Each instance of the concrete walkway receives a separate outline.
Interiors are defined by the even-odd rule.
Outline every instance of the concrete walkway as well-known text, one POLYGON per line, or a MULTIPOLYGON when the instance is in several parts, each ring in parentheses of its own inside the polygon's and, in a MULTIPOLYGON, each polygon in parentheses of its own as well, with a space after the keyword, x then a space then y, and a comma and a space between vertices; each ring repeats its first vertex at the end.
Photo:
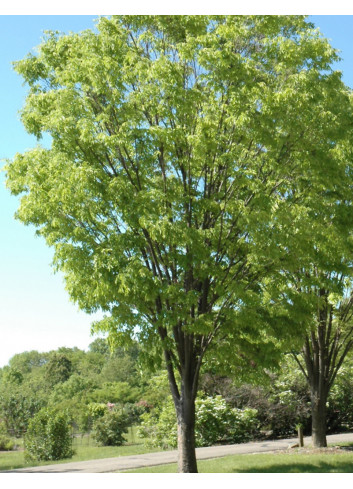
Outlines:
MULTIPOLYGON (((132 469, 173 463, 177 462, 177 450, 169 451, 111 458, 58 464, 18 469, 4 472, 29 473, 104 473, 128 470, 132 469)), ((297 438, 290 438, 281 440, 252 442, 242 444, 196 448, 197 460, 216 458, 230 455, 259 453, 287 449, 289 445, 293 444, 297 442, 297 438)), ((327 436, 328 444, 343 443, 353 442, 353 433, 344 433, 346 434, 331 435, 327 436)), ((304 440, 304 446, 311 446, 311 441, 310 437, 306 437, 304 440)))

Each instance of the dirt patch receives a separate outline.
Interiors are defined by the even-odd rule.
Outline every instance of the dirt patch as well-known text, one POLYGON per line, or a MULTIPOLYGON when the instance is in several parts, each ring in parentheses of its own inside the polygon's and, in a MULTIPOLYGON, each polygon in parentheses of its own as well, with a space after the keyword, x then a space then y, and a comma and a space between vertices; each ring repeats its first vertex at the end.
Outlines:
MULTIPOLYGON (((318 448, 309 447, 295 448, 284 449, 282 450, 277 450, 266 452, 267 454, 271 453, 272 454, 318 454, 324 453, 329 454, 341 454, 345 452, 353 452, 353 446, 332 446, 334 447, 318 448)), ((255 454, 258 455, 258 453, 255 454)))

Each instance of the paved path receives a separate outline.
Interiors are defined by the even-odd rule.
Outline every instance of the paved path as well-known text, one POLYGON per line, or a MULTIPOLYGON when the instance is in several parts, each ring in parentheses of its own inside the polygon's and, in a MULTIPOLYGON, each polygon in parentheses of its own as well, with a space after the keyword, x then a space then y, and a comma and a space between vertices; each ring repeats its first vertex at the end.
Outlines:
MULTIPOLYGON (((40 473, 103 473, 120 471, 144 467, 173 463, 177 462, 177 450, 169 451, 111 458, 67 463, 25 468, 8 471, 5 472, 40 473)), ((248 454, 273 451, 287 449, 289 445, 296 443, 297 438, 291 438, 282 440, 253 442, 241 444, 210 447, 196 448, 197 460, 208 459, 227 456, 227 455, 248 454)), ((330 435, 326 438, 329 444, 333 444, 341 442, 353 442, 353 433, 347 433, 336 435, 330 435)), ((304 446, 310 446, 311 442, 310 437, 306 437, 304 440, 304 446)))

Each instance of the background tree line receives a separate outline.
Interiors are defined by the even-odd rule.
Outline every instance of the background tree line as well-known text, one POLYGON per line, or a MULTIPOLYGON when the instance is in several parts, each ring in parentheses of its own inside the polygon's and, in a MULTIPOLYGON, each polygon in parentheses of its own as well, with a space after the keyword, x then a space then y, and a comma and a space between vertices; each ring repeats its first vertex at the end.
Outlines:
MULTIPOLYGON (((175 422, 168 385, 167 372, 163 367, 152 374, 144 368, 139 358, 140 346, 136 343, 126 350, 120 348, 111 353, 107 341, 100 338, 91 343, 87 352, 76 348, 63 348, 43 353, 33 351, 17 354, 11 358, 8 365, 0 369, 0 421, 3 434, 20 437, 26 432, 30 420, 43 408, 54 409, 58 412, 68 413, 73 430, 77 432, 90 432, 96 420, 105 414, 107 405, 114 405, 116 412, 124 413, 126 425, 140 425, 140 434, 146 438, 146 443, 162 447, 175 446, 177 438, 170 435, 171 428, 175 422)), ((305 434, 311 435, 311 403, 310 392, 303 374, 291 356, 285 355, 280 369, 276 372, 266 372, 260 377, 261 385, 254 382, 259 373, 256 367, 241 384, 230 376, 221 376, 213 366, 205 367, 201 375, 199 396, 206 410, 206 424, 214 426, 206 434, 201 424, 196 427, 196 441, 200 444, 205 444, 246 441, 250 439, 287 437, 295 434, 298 422, 303 425, 305 434), (231 439, 227 439, 230 429, 236 425, 238 429, 231 439), (238 417, 228 418, 231 409, 237 409, 238 417), (215 405, 220 411, 223 419, 215 419, 215 405), (242 417, 245 411, 247 422, 242 417)), ((349 357, 338 374, 327 403, 327 428, 329 433, 353 429, 353 359, 349 357)))

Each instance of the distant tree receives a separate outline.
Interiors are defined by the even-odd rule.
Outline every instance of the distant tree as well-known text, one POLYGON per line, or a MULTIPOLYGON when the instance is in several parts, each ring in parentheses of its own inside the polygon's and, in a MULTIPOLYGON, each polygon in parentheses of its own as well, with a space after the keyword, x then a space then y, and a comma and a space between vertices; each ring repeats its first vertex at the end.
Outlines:
POLYGON ((49 400, 55 404, 60 401, 74 398, 82 400, 86 399, 86 397, 92 393, 96 389, 100 386, 93 380, 89 377, 85 377, 78 374, 74 372, 66 382, 62 382, 56 383, 50 395, 49 400))
POLYGON ((89 346, 89 351, 93 353, 98 353, 102 355, 107 356, 110 354, 110 351, 108 343, 106 339, 102 338, 96 338, 89 346))
POLYGON ((41 366, 45 365, 48 360, 48 353, 41 353, 35 350, 30 351, 26 351, 15 355, 11 358, 9 362, 9 366, 17 370, 23 374, 26 374, 30 372, 35 368, 41 367, 41 366))
POLYGON ((135 361, 127 354, 122 354, 124 355, 111 357, 105 364, 101 372, 102 378, 106 381, 115 382, 113 381, 124 382, 128 382, 131 384, 136 384, 139 380, 139 376, 137 373, 137 368, 136 359, 135 361))
POLYGON ((61 353, 53 353, 50 358, 46 366, 46 380, 50 385, 54 385, 58 383, 62 383, 68 380, 72 373, 72 363, 67 357, 67 356, 61 353))
POLYGON ((0 393, 0 409, 1 417, 4 421, 9 432, 14 436, 21 437, 26 431, 30 420, 46 403, 45 399, 19 388, 15 389, 6 389, 6 391, 0 393))
MULTIPOLYGON (((336 379, 337 375, 349 353, 353 348, 353 291, 340 297, 328 289, 318 286, 312 293, 316 299, 316 310, 311 324, 305 336, 304 345, 300 351, 293 351, 293 355, 297 362, 307 381, 311 396, 312 432, 313 446, 318 447, 327 447, 326 435, 327 427, 327 408, 329 395, 336 379)), ((344 278, 339 275, 335 275, 339 282, 344 278)))

